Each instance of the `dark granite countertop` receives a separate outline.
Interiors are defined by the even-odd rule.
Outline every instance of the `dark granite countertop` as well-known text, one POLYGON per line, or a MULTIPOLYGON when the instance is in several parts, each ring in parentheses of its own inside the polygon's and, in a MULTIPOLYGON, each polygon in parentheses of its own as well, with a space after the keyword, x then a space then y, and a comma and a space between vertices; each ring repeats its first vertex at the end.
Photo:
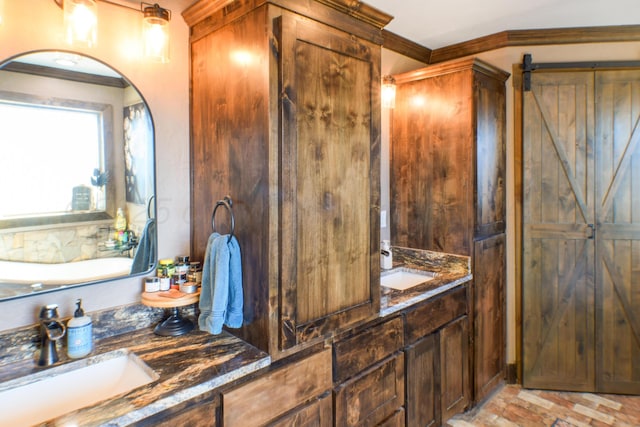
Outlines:
MULTIPOLYGON (((180 337, 163 337, 153 334, 153 328, 143 328, 118 335, 99 339, 90 357, 116 350, 125 349, 135 354, 160 376, 156 381, 127 393, 86 408, 60 416, 46 425, 119 426, 124 426, 146 418, 190 399, 234 381, 270 365, 271 360, 268 355, 225 331, 216 336, 196 330, 180 337)), ((426 283, 402 291, 381 287, 381 306, 380 317, 389 316, 471 280, 469 257, 398 247, 393 247, 394 266, 433 272, 437 276, 426 283)), ((3 366, 0 376, 0 382, 20 378, 47 368, 38 368, 32 359, 3 366)), ((62 362, 55 365, 63 365, 71 361, 61 354, 62 362)))
MULTIPOLYGON (((44 424, 46 425, 109 426, 128 425, 245 376, 270 365, 271 359, 267 354, 224 331, 219 335, 213 335, 196 330, 178 337, 163 337, 154 334, 152 328, 146 328, 101 340, 96 343, 96 348, 89 357, 120 349, 126 349, 135 354, 160 376, 157 380, 147 385, 139 387, 130 392, 77 411, 66 414, 44 424)), ((3 380, 10 379, 6 377, 20 378, 47 368, 38 368, 31 359, 3 367, 3 380)), ((62 365, 72 360, 64 358, 62 365)))
POLYGON ((472 277, 469 257, 417 249, 398 247, 393 246, 392 250, 393 256, 393 268, 406 267, 410 269, 427 271, 435 273, 435 277, 427 282, 405 290, 397 290, 381 286, 381 305, 380 316, 385 317, 408 308, 413 305, 433 297, 470 281, 472 277))

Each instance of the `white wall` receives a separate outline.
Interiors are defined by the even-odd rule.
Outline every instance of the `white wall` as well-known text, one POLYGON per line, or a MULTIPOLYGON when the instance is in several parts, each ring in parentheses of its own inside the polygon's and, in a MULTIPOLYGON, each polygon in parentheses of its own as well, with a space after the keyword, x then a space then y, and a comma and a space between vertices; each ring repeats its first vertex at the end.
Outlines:
MULTIPOLYGON (((183 0, 162 0, 159 5, 172 11, 171 30, 171 61, 167 64, 150 63, 140 56, 140 33, 142 14, 138 11, 102 2, 98 2, 98 47, 91 49, 69 48, 62 40, 62 10, 51 0, 5 0, 4 18, 0 30, 0 62, 12 56, 29 51, 45 49, 75 50, 111 65, 135 85, 147 101, 154 120, 156 136, 156 175, 159 241, 158 257, 165 258, 189 253, 189 79, 188 28, 181 16, 183 0)), ((138 279, 127 279, 13 300, 0 303, 0 329, 9 329, 35 323, 41 304, 59 303, 61 316, 70 316, 76 298, 82 298, 86 311, 93 311, 139 301, 142 281, 138 279)), ((140 3, 126 2, 132 8, 138 8, 140 3)))
MULTIPOLYGON (((500 49, 480 54, 477 56, 487 62, 510 73, 513 73, 513 65, 520 64, 525 53, 531 53, 535 63, 549 62, 610 61, 640 60, 640 42, 628 42, 624 43, 610 43, 513 47, 500 49)), ((515 220, 514 175, 514 103, 513 78, 511 76, 506 83, 507 157, 507 340, 507 363, 515 363, 516 357, 516 350, 515 253, 514 249, 515 241, 514 224, 515 220)), ((382 74, 393 74, 420 68, 420 64, 407 58, 383 55, 382 74), (410 69, 412 61, 416 67, 410 69)), ((388 118, 383 118, 382 135, 383 159, 388 157, 388 153, 383 152, 389 148, 389 131, 388 118)), ((388 200, 389 184, 387 173, 386 180, 382 180, 382 204, 384 209, 386 199, 388 210, 388 200)))

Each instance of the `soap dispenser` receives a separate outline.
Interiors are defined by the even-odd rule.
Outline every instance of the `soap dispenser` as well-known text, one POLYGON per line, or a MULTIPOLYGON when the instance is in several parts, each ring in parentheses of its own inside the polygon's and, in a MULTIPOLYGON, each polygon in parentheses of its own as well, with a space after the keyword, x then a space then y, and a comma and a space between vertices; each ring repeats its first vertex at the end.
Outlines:
POLYGON ((72 318, 67 322, 67 353, 70 358, 79 358, 88 355, 92 350, 93 345, 92 326, 92 321, 91 317, 85 314, 82 308, 82 300, 78 299, 76 302, 77 307, 72 318))

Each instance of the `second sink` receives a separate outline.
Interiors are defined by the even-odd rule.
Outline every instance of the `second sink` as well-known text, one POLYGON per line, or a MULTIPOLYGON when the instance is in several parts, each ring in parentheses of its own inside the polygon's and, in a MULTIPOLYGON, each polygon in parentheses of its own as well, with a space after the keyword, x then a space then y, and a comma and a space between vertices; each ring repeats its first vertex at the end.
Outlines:
POLYGON ((381 286, 398 290, 406 290, 432 280, 436 277, 436 273, 402 267, 400 267, 392 270, 381 273, 381 286))

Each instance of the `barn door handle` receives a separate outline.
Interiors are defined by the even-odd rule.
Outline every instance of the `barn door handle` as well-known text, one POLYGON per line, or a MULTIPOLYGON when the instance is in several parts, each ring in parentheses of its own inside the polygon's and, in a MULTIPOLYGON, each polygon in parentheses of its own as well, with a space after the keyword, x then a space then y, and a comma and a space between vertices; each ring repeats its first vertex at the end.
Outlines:
POLYGON ((586 238, 590 239, 593 239, 595 236, 595 229, 594 224, 589 224, 587 225, 590 229, 590 235, 586 238))

